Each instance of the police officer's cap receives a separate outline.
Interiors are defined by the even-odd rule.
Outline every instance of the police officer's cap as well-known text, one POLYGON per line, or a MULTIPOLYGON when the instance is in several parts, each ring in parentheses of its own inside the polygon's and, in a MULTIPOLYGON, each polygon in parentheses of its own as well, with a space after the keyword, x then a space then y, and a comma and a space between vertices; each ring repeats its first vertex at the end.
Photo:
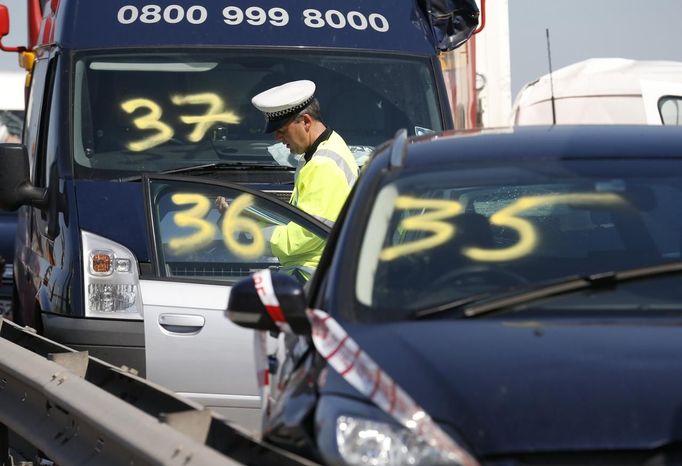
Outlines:
POLYGON ((298 80, 277 86, 260 93, 252 98, 252 104, 259 110, 265 114, 266 120, 266 125, 265 132, 270 133, 275 131, 281 127, 295 115, 311 103, 314 98, 315 86, 314 82, 307 80, 298 80))

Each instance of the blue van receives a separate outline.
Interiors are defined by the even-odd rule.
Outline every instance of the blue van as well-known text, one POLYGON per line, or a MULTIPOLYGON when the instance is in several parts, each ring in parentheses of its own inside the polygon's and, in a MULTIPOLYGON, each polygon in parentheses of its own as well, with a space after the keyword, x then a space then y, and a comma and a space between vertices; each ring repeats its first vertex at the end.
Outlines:
MULTIPOLYGON (((222 314, 231 284, 260 268, 277 268, 277 258, 236 254, 213 226, 221 219, 204 201, 224 192, 252 195, 253 207, 273 222, 297 221, 324 240, 329 229, 287 204, 298 160, 263 131, 264 118, 249 102, 252 96, 272 86, 296 79, 314 80, 325 123, 343 136, 361 164, 378 143, 390 139, 399 127, 415 135, 454 127, 439 57, 467 39, 476 27, 479 12, 473 0, 410 0, 342 1, 324 6, 309 0, 230 2, 211 0, 184 2, 42 0, 43 12, 29 11, 29 24, 40 24, 40 29, 29 31, 31 44, 18 50, 31 76, 22 144, 0 145, 0 208, 19 211, 14 268, 16 320, 55 340, 115 364, 135 368, 139 373, 213 407, 258 407, 254 387, 235 376, 252 363, 250 333, 231 324, 222 314), (190 242, 205 233, 217 242, 216 248, 172 249, 175 240, 190 242), (203 363, 214 354, 231 354, 235 366, 212 368, 209 378, 203 363), (190 224, 180 225, 182 215, 190 224)), ((9 32, 8 9, 0 6, 0 36, 9 32)))

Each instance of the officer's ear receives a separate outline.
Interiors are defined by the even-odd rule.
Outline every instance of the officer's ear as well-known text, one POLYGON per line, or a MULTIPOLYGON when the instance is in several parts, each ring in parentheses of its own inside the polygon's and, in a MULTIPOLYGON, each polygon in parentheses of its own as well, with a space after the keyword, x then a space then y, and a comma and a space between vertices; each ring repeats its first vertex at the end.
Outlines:
POLYGON ((304 126, 308 131, 311 127, 313 122, 313 118, 308 114, 307 113, 302 115, 302 119, 304 123, 304 126))

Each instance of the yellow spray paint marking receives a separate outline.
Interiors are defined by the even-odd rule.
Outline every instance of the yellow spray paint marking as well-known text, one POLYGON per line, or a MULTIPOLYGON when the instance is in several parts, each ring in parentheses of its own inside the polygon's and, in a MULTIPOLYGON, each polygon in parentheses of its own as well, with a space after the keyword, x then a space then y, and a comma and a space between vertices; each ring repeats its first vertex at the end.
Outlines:
POLYGON ((434 211, 406 218, 402 220, 399 227, 411 231, 424 231, 434 233, 429 237, 399 245, 388 247, 381 251, 379 258, 384 261, 391 261, 401 256, 421 251, 435 247, 448 241, 455 233, 454 225, 440 221, 455 216, 463 211, 461 204, 455 201, 439 199, 421 199, 408 196, 401 196, 396 199, 395 205, 396 209, 404 210, 413 209, 435 209, 434 211))
POLYGON ((257 222, 249 218, 240 215, 243 211, 254 204, 254 196, 244 193, 233 200, 225 215, 222 224, 223 239, 227 247, 235 254, 243 258, 250 259, 263 255, 265 251, 265 238, 257 222), (241 232, 247 233, 251 235, 251 244, 244 244, 235 239, 235 234, 241 232))
POLYGON ((173 219, 176 225, 180 227, 192 227, 198 229, 195 233, 189 236, 182 238, 174 238, 169 241, 169 248, 176 254, 185 254, 202 248, 211 243, 215 235, 217 227, 204 219, 211 207, 210 201, 204 195, 185 193, 176 193, 171 196, 171 201, 177 205, 195 204, 192 208, 187 210, 175 213, 173 219))
POLYGON ((520 198, 515 202, 494 214, 489 218, 492 225, 509 227, 517 231, 519 238, 517 244, 507 248, 494 250, 470 247, 463 249, 462 254, 474 260, 485 262, 497 262, 513 260, 529 254, 537 245, 538 237, 534 226, 527 220, 517 217, 519 213, 533 208, 561 204, 585 204, 589 205, 600 204, 614 204, 626 202, 619 195, 611 193, 574 193, 570 194, 551 195, 520 198))
POLYGON ((148 99, 139 98, 129 100, 121 104, 122 109, 128 113, 132 113, 141 108, 149 109, 149 113, 140 117, 134 119, 133 123, 137 128, 142 130, 151 129, 157 130, 156 134, 141 140, 129 143, 125 146, 131 151, 138 152, 152 148, 172 139, 174 133, 174 129, 160 120, 163 112, 160 106, 154 102, 148 99))
POLYGON ((213 93, 204 93, 184 96, 177 95, 170 98, 175 105, 183 105, 187 104, 194 105, 208 105, 208 110, 204 115, 194 116, 181 116, 180 118, 183 123, 190 124, 195 124, 195 127, 188 137, 189 141, 196 142, 200 141, 213 124, 219 122, 229 124, 239 124, 240 118, 233 112, 224 112, 224 101, 217 95, 213 93))

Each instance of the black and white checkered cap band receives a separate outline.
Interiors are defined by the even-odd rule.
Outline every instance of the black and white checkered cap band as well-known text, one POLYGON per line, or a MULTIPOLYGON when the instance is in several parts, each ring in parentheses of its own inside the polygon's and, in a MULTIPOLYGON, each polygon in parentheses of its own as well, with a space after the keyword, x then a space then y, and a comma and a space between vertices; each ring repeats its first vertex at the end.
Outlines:
POLYGON ((287 109, 274 112, 265 112, 265 115, 268 120, 280 120, 284 118, 295 114, 303 109, 312 102, 314 97, 312 95, 310 98, 303 102, 293 107, 287 109))

